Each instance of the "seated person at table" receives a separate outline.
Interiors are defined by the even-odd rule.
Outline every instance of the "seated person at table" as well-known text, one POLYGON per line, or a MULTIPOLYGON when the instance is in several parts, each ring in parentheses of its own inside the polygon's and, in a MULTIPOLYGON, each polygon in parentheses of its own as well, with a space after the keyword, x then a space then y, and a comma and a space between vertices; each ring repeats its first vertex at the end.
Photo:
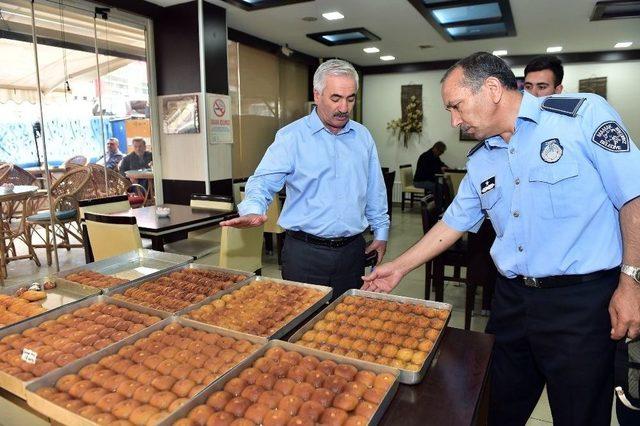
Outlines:
POLYGON ((109 139, 106 144, 106 148, 105 167, 114 170, 118 171, 118 165, 123 159, 124 155, 119 149, 119 143, 118 139, 114 137, 109 139))
POLYGON ((435 192, 436 184, 437 183, 435 175, 442 173, 449 167, 441 161, 439 157, 446 151, 446 146, 442 141, 438 141, 428 150, 419 157, 413 181, 415 187, 426 189, 432 192, 435 192))
POLYGON ((142 138, 135 138, 132 140, 134 151, 125 156, 120 165, 120 173, 125 176, 127 171, 132 170, 139 170, 151 168, 152 157, 152 153, 146 151, 146 141, 142 138))

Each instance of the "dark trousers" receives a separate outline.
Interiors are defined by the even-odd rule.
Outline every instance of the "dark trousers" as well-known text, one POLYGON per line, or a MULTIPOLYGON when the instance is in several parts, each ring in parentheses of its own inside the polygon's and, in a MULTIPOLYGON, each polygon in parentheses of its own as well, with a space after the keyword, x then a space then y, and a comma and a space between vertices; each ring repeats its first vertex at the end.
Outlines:
POLYGON ((610 339, 611 325, 607 307, 620 277, 617 269, 602 278, 570 286, 547 289, 529 288, 498 275, 487 332, 495 335, 496 339, 491 369, 489 424, 498 426, 525 425, 539 399, 546 383, 553 419, 555 426, 574 425, 609 425, 612 410, 614 358, 616 342, 610 339))
POLYGON ((284 245, 282 256, 282 278, 288 280, 333 287, 332 301, 348 290, 362 287, 361 277, 364 273, 364 261, 365 241, 361 235, 343 247, 337 248, 331 248, 304 242, 287 235, 284 245))

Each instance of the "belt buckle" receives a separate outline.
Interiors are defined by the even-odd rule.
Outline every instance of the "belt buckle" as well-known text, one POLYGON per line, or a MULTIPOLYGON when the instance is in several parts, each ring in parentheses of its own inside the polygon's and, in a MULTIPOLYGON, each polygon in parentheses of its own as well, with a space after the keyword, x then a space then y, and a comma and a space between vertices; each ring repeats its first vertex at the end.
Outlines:
POLYGON ((524 282, 525 286, 535 288, 539 288, 542 286, 541 285, 538 279, 533 277, 524 277, 524 282))

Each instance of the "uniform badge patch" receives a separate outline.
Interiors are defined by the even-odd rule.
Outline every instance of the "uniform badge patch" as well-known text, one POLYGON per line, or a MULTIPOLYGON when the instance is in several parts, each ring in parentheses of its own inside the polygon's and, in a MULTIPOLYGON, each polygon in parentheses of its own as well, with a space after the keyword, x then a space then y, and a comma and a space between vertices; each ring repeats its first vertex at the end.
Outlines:
POLYGON ((563 148, 558 139, 554 138, 541 142, 540 155, 541 159, 547 163, 554 163, 558 161, 562 157, 563 153, 563 148))
POLYGON ((481 194, 484 194, 489 191, 495 188, 495 176, 493 176, 482 182, 480 187, 481 191, 481 194))
POLYGON ((606 150, 613 152, 629 152, 629 137, 626 131, 615 121, 608 121, 603 123, 597 128, 592 137, 592 141, 606 150))

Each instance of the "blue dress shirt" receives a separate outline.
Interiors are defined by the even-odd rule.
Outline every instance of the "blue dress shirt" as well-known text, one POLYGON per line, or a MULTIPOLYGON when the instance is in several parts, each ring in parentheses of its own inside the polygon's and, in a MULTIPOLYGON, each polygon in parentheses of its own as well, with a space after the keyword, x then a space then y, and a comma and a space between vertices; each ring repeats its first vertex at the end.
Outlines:
POLYGON ((575 117, 540 109, 545 98, 536 98, 525 91, 515 125, 515 131, 508 144, 498 135, 485 140, 483 146, 469 156, 467 165, 468 173, 461 183, 459 192, 443 218, 446 224, 459 231, 476 230, 487 214, 498 236, 491 249, 491 254, 500 272, 507 277, 518 275, 537 277, 572 274, 584 274, 620 266, 622 259, 622 242, 618 212, 625 203, 640 195, 640 152, 629 136, 618 114, 602 97, 591 94, 556 95, 560 97, 584 98, 575 117))
POLYGON ((311 114, 288 125, 277 132, 274 142, 269 148, 245 187, 245 200, 237 206, 240 214, 265 214, 275 194, 286 184, 286 199, 278 223, 287 230, 300 231, 326 238, 345 237, 361 233, 370 225, 376 240, 387 240, 389 225, 386 191, 375 144, 368 130, 359 123, 349 120, 346 125, 337 135, 326 129, 314 109, 311 114))

